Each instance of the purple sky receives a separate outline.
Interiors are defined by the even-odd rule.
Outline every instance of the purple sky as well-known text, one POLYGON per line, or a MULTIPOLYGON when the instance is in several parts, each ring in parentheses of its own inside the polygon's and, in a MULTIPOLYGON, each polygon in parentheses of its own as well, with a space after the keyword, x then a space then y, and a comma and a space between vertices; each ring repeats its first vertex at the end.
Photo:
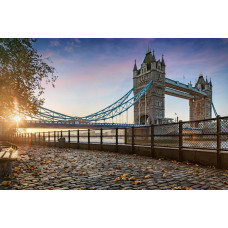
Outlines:
MULTIPOLYGON (((82 116, 93 113, 111 104, 132 88, 132 72, 135 58, 139 67, 144 58, 148 45, 155 50, 156 59, 161 59, 163 53, 166 64, 166 77, 186 83, 191 80, 193 84, 198 77, 200 73, 212 80, 213 88, 213 101, 216 107, 218 113, 222 116, 228 115, 228 109, 226 105, 228 98, 228 39, 39 39, 35 46, 45 58, 49 58, 48 62, 55 67, 59 77, 56 83, 56 87, 46 86, 46 90, 44 96, 46 100, 44 107, 63 113, 70 115, 82 116)), ((175 118, 175 112, 183 120, 188 120, 189 115, 188 101, 170 96, 166 96, 166 117, 175 118)), ((132 110, 129 114, 129 119, 133 119, 132 110)))

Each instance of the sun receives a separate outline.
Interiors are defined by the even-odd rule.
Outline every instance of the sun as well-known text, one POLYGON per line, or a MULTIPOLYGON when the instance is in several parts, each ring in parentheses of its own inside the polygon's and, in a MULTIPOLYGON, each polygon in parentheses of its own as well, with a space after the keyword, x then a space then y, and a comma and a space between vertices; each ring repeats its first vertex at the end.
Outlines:
POLYGON ((13 119, 14 121, 19 122, 21 119, 21 117, 19 116, 14 116, 13 119))

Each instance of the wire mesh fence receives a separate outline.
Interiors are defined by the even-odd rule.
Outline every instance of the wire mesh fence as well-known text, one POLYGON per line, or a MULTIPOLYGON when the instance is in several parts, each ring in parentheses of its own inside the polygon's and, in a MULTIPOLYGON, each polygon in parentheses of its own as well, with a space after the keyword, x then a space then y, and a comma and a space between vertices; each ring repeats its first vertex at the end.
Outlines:
POLYGON ((220 151, 228 151, 228 117, 216 117, 218 118, 204 120, 190 121, 166 124, 145 126, 134 127, 130 127, 95 129, 85 129, 69 130, 45 132, 27 133, 18 134, 9 136, 11 140, 14 140, 27 143, 57 143, 62 142, 66 143, 89 144, 112 144, 117 146, 120 145, 127 145, 132 147, 132 153, 134 150, 135 146, 151 147, 151 152, 155 147, 178 148, 181 154, 182 149, 189 149, 212 150, 217 152, 218 159, 220 155, 220 151))

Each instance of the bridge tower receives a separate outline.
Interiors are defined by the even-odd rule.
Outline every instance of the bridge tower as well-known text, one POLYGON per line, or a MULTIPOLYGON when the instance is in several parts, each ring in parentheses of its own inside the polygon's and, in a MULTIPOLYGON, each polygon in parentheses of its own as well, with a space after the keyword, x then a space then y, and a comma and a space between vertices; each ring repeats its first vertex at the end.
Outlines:
POLYGON ((200 74, 198 80, 195 85, 195 88, 199 88, 198 89, 207 93, 207 97, 202 97, 204 98, 198 97, 193 98, 195 99, 190 99, 189 102, 189 113, 190 121, 205 119, 212 118, 212 86, 211 79, 209 83, 207 78, 206 76, 206 80, 204 79, 203 74, 200 74))
POLYGON ((145 124, 145 120, 147 124, 155 123, 160 123, 163 118, 164 120, 165 112, 165 63, 163 55, 161 60, 156 61, 155 55, 153 49, 153 55, 148 47, 144 60, 139 69, 137 69, 136 60, 133 69, 133 77, 134 95, 138 93, 142 88, 152 80, 154 81, 146 93, 134 107, 134 124, 145 124))

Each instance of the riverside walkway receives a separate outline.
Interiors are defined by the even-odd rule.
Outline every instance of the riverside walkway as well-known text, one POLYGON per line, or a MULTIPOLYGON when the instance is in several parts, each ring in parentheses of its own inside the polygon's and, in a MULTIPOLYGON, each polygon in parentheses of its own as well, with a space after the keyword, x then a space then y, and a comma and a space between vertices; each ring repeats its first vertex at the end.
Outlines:
POLYGON ((16 189, 55 190, 60 189, 64 190, 69 189, 82 190, 86 189, 91 190, 125 190, 130 189, 134 190, 173 189, 228 189, 228 171, 216 169, 212 167, 205 167, 194 164, 190 164, 186 162, 169 161, 131 155, 103 152, 72 149, 65 149, 36 146, 29 147, 27 146, 19 146, 19 159, 13 163, 13 171, 12 175, 4 179, 0 179, 0 189, 16 189))

